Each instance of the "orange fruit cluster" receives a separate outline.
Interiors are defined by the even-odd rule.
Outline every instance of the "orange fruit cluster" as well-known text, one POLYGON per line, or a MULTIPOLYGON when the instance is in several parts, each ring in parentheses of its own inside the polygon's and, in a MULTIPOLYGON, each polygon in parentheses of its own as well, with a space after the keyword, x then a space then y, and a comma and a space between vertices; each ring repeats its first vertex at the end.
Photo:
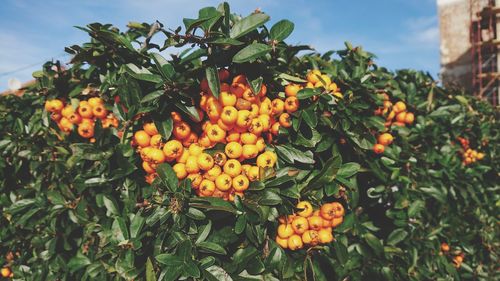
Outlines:
MULTIPOLYGON (((318 70, 311 70, 306 74, 307 83, 303 84, 296 84, 292 83, 288 84, 285 88, 285 93, 287 97, 296 96, 299 91, 304 88, 321 88, 330 93, 336 97, 341 99, 344 97, 338 88, 336 83, 332 82, 330 77, 327 75, 322 73, 318 70)), ((317 100, 317 96, 313 96, 313 100, 317 100)))
POLYGON ((476 162, 478 160, 482 160, 485 156, 485 154, 476 150, 470 148, 469 144, 469 140, 464 138, 458 137, 458 139, 460 142, 463 149, 462 155, 463 161, 461 162, 465 165, 469 165, 476 162))
POLYGON ((102 99, 98 97, 92 97, 85 101, 85 100, 80 101, 78 106, 75 110, 71 104, 65 104, 62 100, 56 99, 45 101, 45 110, 51 113, 50 118, 57 123, 60 130, 65 133, 70 133, 76 124, 78 134, 82 137, 93 141, 95 122, 95 121, 100 118, 103 128, 118 127, 119 123, 117 118, 112 113, 108 112, 102 99))
POLYGON ((3 267, 0 271, 0 275, 5 278, 13 278, 14 276, 13 272, 11 271, 9 267, 3 267))
MULTIPOLYGON (((294 96, 288 96, 285 100, 278 98, 272 99, 267 96, 267 86, 263 83, 260 92, 254 94, 244 75, 238 75, 231 79, 229 71, 225 69, 220 69, 219 74, 221 89, 218 99, 212 94, 206 79, 202 80, 199 107, 200 116, 206 115, 206 121, 199 123, 186 122, 178 112, 172 112, 171 116, 174 122, 172 139, 163 144, 156 129, 148 131, 145 127, 134 134, 134 143, 138 145, 143 162, 143 168, 147 172, 146 181, 150 184, 156 176, 156 166, 164 161, 173 164, 173 169, 179 179, 190 178, 193 188, 199 196, 207 196, 220 197, 226 200, 233 200, 236 195, 243 196, 243 192, 249 187, 250 182, 258 180, 262 169, 269 169, 275 166, 278 157, 273 151, 266 151, 266 142, 272 141, 273 137, 278 135, 280 126, 287 128, 291 126, 290 115, 298 109, 299 105, 298 99, 294 96), (223 144, 225 148, 218 151, 204 152, 218 144, 223 144)), ((152 128, 154 124, 147 125, 152 128)))
POLYGON ((383 133, 379 135, 377 139, 377 143, 374 145, 373 150, 376 154, 380 154, 384 152, 385 151, 385 147, 391 144, 392 143, 394 138, 393 137, 390 133, 383 133))
POLYGON ((327 203, 321 206, 319 210, 314 210, 310 202, 306 201, 301 201, 295 207, 302 210, 295 214, 279 218, 280 224, 277 230, 276 243, 285 249, 298 250, 304 247, 304 245, 314 246, 320 244, 331 243, 334 239, 332 232, 333 228, 337 227, 342 223, 345 212, 343 205, 337 202, 327 203))
POLYGON ((382 93, 383 101, 383 106, 375 110, 374 114, 378 116, 383 116, 386 118, 385 127, 389 129, 392 125, 399 126, 405 126, 406 124, 411 125, 414 121, 414 114, 407 111, 407 106, 403 101, 399 101, 394 104, 390 101, 389 95, 382 93))
POLYGON ((460 268, 462 263, 463 263, 465 255, 462 253, 459 254, 453 257, 453 264, 456 268, 460 268))

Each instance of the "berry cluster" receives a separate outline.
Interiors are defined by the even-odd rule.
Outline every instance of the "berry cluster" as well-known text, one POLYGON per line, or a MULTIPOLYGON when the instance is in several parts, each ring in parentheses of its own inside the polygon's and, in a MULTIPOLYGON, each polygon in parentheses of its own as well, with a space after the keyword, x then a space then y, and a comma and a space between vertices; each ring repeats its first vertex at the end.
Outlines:
POLYGON ((407 106, 403 101, 399 101, 394 104, 390 101, 389 95, 382 93, 383 101, 383 106, 375 110, 374 114, 377 116, 382 116, 386 118, 385 127, 389 129, 392 125, 397 126, 405 126, 406 124, 411 125, 414 121, 414 114, 407 111, 407 106))
POLYGON ((118 127, 119 123, 117 118, 113 114, 108 112, 102 99, 98 97, 92 97, 86 101, 84 100, 80 101, 76 109, 70 104, 65 104, 62 100, 56 99, 46 101, 45 106, 45 110, 51 113, 51 119, 56 122, 61 131, 65 133, 70 133, 76 124, 77 128, 77 132, 81 137, 95 141, 93 138, 94 134, 95 121, 99 119, 101 122, 103 128, 118 127))
MULTIPOLYGON (((288 84, 285 88, 285 93, 287 97, 296 96, 298 91, 304 88, 321 88, 326 91, 330 93, 339 99, 343 99, 343 96, 338 87, 336 83, 332 82, 330 77, 327 75, 322 73, 318 70, 311 70, 306 74, 307 83, 303 84, 296 84, 292 83, 288 84)), ((317 100, 317 96, 313 96, 313 100, 317 100)))
POLYGON ((295 214, 280 218, 280 224, 277 230, 276 242, 284 249, 297 250, 302 248, 306 245, 314 246, 320 244, 331 243, 334 239, 332 230, 343 222, 343 218, 345 211, 343 205, 337 202, 323 204, 319 210, 314 210, 310 202, 306 201, 302 201, 297 204, 296 208, 302 210, 295 214))
POLYGON ((259 92, 255 93, 244 75, 238 75, 231 79, 229 71, 221 68, 219 75, 221 91, 218 98, 213 95, 205 78, 200 85, 201 90, 198 113, 202 117, 206 115, 205 121, 199 123, 193 122, 187 122, 178 112, 172 112, 171 117, 174 123, 172 139, 164 144, 153 123, 146 124, 143 129, 134 133, 134 143, 139 146, 140 153, 143 160, 143 168, 147 172, 146 181, 151 183, 156 176, 157 165, 164 162, 169 162, 173 164, 173 169, 179 179, 190 178, 193 187, 199 196, 210 196, 233 200, 235 195, 243 196, 243 192, 249 187, 250 182, 258 180, 262 170, 274 168, 278 156, 272 151, 266 149, 266 142, 271 142, 274 136, 278 135, 280 126, 287 128, 291 126, 290 115, 298 109, 300 101, 293 95, 289 95, 284 99, 277 97, 272 99, 268 96, 266 84, 262 84, 259 92))
POLYGON ((459 142, 460 142, 463 149, 462 154, 463 161, 461 162, 465 165, 469 165, 476 162, 478 160, 482 160, 485 156, 485 154, 476 150, 470 148, 469 140, 461 137, 458 137, 459 142))

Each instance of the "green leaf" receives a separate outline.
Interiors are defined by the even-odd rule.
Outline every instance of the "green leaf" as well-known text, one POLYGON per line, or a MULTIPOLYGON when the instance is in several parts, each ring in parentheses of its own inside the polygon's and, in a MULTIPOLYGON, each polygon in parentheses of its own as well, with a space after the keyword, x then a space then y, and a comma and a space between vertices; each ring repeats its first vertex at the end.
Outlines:
POLYGON ((303 88, 297 92, 297 99, 301 100, 305 99, 321 94, 321 90, 318 88, 303 88))
POLYGON ((310 180, 308 184, 303 190, 304 192, 309 190, 318 189, 323 185, 327 183, 333 182, 336 177, 337 173, 341 166, 342 160, 339 153, 328 160, 324 165, 320 172, 314 177, 310 180))
POLYGON ((395 245, 402 241, 408 236, 408 232, 403 229, 399 228, 400 229, 396 229, 388 236, 387 240, 387 244, 391 245, 395 245))
POLYGON ((158 166, 157 171, 158 174, 163 183, 172 191, 177 191, 178 189, 178 179, 175 172, 173 170, 171 166, 167 163, 163 163, 158 166))
POLYGON ((130 229, 130 237, 133 238, 137 238, 137 237, 140 233, 143 227, 145 222, 145 218, 143 217, 142 216, 142 211, 140 211, 135 214, 133 219, 131 220, 130 229))
POLYGON ((235 39, 229 38, 217 38, 217 39, 209 41, 210 44, 225 45, 229 45, 238 46, 243 44, 244 43, 240 41, 235 39))
POLYGON ((128 73, 133 77, 140 80, 156 83, 158 83, 162 82, 162 80, 160 76, 151 73, 148 69, 136 66, 135 64, 130 63, 125 65, 125 68, 127 72, 128 73))
POLYGON ((220 82, 218 74, 217 67, 215 66, 209 66, 205 68, 205 70, 206 78, 208 82, 209 87, 215 97, 218 98, 220 93, 220 82))
POLYGON ((173 76, 175 73, 175 71, 172 65, 162 56, 158 53, 152 53, 151 56, 154 61, 157 68, 161 75, 166 79, 170 81, 172 81, 173 76))
POLYGON ((374 235, 370 233, 365 233, 363 236, 368 245, 373 249, 376 255, 381 256, 383 253, 383 246, 379 239, 374 235))
POLYGON ((239 51, 239 52, 235 54, 232 61, 235 63, 242 63, 257 59, 258 58, 265 55, 271 51, 273 49, 269 46, 261 43, 251 43, 253 44, 247 46, 239 51))
POLYGON ((173 121, 169 116, 166 120, 159 122, 161 121, 155 121, 155 125, 158 131, 161 135, 164 140, 169 140, 172 133, 173 125, 173 121))
POLYGON ((153 265, 149 257, 148 258, 146 262, 146 281, 156 281, 156 273, 155 273, 153 265))
POLYGON ((224 248, 217 244, 212 242, 211 242, 204 241, 197 244, 198 248, 203 252, 217 254, 223 255, 227 254, 227 253, 224 248))
POLYGON ((67 265, 68 268, 71 273, 75 272, 91 264, 91 262, 88 257, 79 252, 77 252, 76 256, 70 259, 67 265))
POLYGON ((279 21, 273 25, 270 31, 269 36, 271 40, 282 41, 288 37, 292 32, 294 28, 294 23, 288 20, 284 19, 280 21, 279 21))
POLYGON ((166 253, 164 254, 160 254, 155 257, 156 260, 160 263, 167 266, 179 266, 183 265, 184 261, 176 255, 166 253))
POLYGON ((235 23, 231 29, 229 34, 231 38, 236 39, 249 33, 256 29, 257 27, 261 26, 267 22, 270 19, 268 15, 261 13, 256 13, 249 16, 248 16, 235 23))
POLYGON ((277 205, 282 203, 282 201, 281 197, 277 194, 269 190, 265 190, 261 197, 259 201, 259 204, 264 205, 277 205))
POLYGON ((164 95, 164 91, 162 90, 157 90, 148 94, 141 99, 141 103, 146 103, 155 100, 164 95))
POLYGON ((358 163, 352 162, 347 162, 349 163, 342 164, 336 175, 342 177, 347 178, 352 176, 358 172, 360 168, 360 166, 358 163))
POLYGON ((310 150, 305 151, 301 151, 288 145, 277 145, 279 146, 275 146, 275 148, 277 152, 285 161, 289 163, 300 162, 306 164, 313 164, 316 162, 313 158, 313 154, 310 150))
POLYGON ((205 240, 208 236, 211 230, 212 224, 212 222, 211 221, 207 221, 209 222, 205 225, 201 227, 200 226, 201 232, 199 229, 198 233, 198 237, 196 241, 195 240, 195 244, 199 244, 201 242, 205 241, 205 240))

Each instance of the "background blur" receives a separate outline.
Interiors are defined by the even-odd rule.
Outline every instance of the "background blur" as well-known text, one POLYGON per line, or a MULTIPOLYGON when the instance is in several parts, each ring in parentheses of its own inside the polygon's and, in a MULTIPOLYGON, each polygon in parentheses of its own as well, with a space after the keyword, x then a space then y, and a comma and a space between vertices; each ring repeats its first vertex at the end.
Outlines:
MULTIPOLYGON (((251 1, 228 1, 233 11, 245 15, 258 8, 271 16, 272 22, 285 18, 295 22, 295 30, 287 42, 293 44, 309 44, 321 52, 343 48, 343 41, 350 41, 354 45, 362 45, 365 50, 375 53, 378 57, 377 63, 392 69, 411 68, 428 71, 436 78, 439 71, 439 33, 436 0, 367 0, 357 1, 331 0, 308 1, 302 0, 253 0, 251 1)), ((167 27, 174 28, 182 24, 182 18, 187 17, 196 18, 198 9, 203 6, 216 6, 223 1, 201 0, 160 0, 138 1, 128 0, 84 1, 68 0, 64 1, 48 0, 43 1, 25 0, 2 0, 0 11, 0 90, 7 88, 7 79, 16 78, 22 81, 30 80, 32 72, 38 69, 47 60, 58 59, 66 63, 70 58, 64 54, 64 47, 75 44, 80 44, 88 40, 85 33, 72 26, 83 26, 92 22, 111 23, 122 30, 129 21, 152 22, 157 19, 167 27)))

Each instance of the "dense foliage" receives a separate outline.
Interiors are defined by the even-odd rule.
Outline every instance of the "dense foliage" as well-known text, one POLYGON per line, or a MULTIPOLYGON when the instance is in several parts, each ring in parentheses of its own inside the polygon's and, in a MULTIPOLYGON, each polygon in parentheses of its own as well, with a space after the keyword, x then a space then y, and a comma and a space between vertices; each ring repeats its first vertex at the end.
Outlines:
POLYGON ((293 30, 293 24, 285 19, 268 28, 264 25, 270 18, 259 10, 244 18, 231 13, 225 2, 216 8, 203 8, 196 19, 184 19, 184 27, 171 30, 159 24, 130 23, 125 33, 112 26, 93 23, 82 29, 92 38, 89 43, 65 49, 74 56, 68 69, 55 62, 47 62, 41 71, 34 73, 37 83, 22 96, 0 96, 0 209, 0 264, 11 268, 17 280, 332 280, 493 280, 498 278, 499 228, 498 140, 500 132, 497 109, 458 90, 441 88, 428 74, 409 70, 393 72, 374 64, 373 55, 349 44, 343 50, 319 54, 305 46, 292 46, 283 42, 293 30), (311 88, 299 92, 300 110, 292 114, 292 127, 280 130, 279 138, 267 145, 279 155, 275 170, 250 186, 243 197, 229 203, 219 198, 199 197, 191 190, 189 180, 178 181, 168 165, 160 167, 159 178, 151 185, 145 182, 140 158, 131 145, 132 134, 147 120, 154 120, 161 134, 168 140, 172 130, 171 111, 180 111, 187 119, 200 120, 194 105, 198 102, 200 82, 207 77, 211 91, 218 94, 220 85, 216 77, 217 69, 227 67, 233 76, 242 72, 256 88, 264 82, 270 93, 279 94, 289 82, 301 83, 310 69, 318 69, 330 76, 342 91, 341 99, 311 88), (344 222, 334 230, 335 242, 296 251, 284 250, 274 241, 279 216, 292 214, 298 200, 309 200, 316 208, 327 202, 341 202, 346 210, 344 222), (120 123, 118 128, 103 129, 96 125, 95 142, 91 143, 74 132, 63 135, 44 109, 45 100, 61 97, 68 102, 96 95, 103 98, 120 123), (416 118, 412 126, 390 128, 396 140, 379 156, 372 151, 378 133, 385 130, 383 118, 373 114, 382 104, 379 93, 386 93, 395 101, 404 101, 416 118), (471 147, 485 154, 485 158, 469 165, 463 165, 458 137, 468 139, 471 147), (453 261, 455 256, 463 256, 463 263, 458 268, 453 261), (161 53, 174 53, 168 61, 161 53), (447 252, 442 242, 450 246, 447 252))

